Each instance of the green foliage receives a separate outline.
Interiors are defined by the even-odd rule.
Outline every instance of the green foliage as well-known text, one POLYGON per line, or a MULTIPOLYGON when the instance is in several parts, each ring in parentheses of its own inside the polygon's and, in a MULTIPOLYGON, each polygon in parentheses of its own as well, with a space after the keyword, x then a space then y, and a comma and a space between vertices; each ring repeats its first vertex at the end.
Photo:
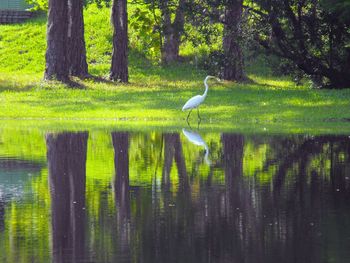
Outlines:
POLYGON ((220 52, 222 48, 222 41, 223 25, 220 20, 220 15, 223 11, 220 2, 216 1, 194 1, 187 3, 186 10, 186 20, 184 36, 184 46, 192 46, 191 53, 198 57, 200 65, 204 60, 208 59, 208 55, 213 52, 220 52))
POLYGON ((29 4, 33 5, 33 10, 48 10, 48 0, 26 0, 28 4, 29 4))
POLYGON ((310 77, 316 85, 320 87, 341 88, 348 88, 350 85, 350 51, 347 47, 350 41, 349 20, 346 14, 349 10, 349 6, 347 1, 340 0, 304 1, 275 1, 255 0, 254 3, 259 7, 254 7, 252 12, 258 17, 256 24, 260 24, 260 29, 257 34, 260 43, 270 51, 279 56, 288 60, 310 77))
MULTIPOLYGON (((41 10, 45 11, 48 10, 48 0, 26 0, 29 4, 33 5, 33 10, 41 10)), ((101 8, 106 7, 110 7, 111 1, 112 0, 84 0, 84 5, 86 6, 92 4, 96 4, 97 7, 101 8)))
POLYGON ((159 25, 157 23, 160 19, 159 10, 153 10, 147 5, 138 5, 132 4, 129 8, 129 39, 131 47, 137 50, 149 58, 156 61, 160 58, 161 41, 159 33, 156 29, 159 25))
POLYGON ((107 7, 110 7, 111 5, 112 0, 84 0, 85 7, 86 6, 87 6, 91 4, 97 4, 95 5, 99 8, 107 7))

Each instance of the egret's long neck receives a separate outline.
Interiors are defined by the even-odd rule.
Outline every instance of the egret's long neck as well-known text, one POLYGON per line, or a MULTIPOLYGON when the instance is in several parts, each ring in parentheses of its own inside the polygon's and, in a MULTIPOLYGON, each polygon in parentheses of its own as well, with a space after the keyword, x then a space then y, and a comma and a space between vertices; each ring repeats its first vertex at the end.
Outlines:
POLYGON ((205 93, 204 91, 203 97, 206 97, 207 96, 208 88, 209 88, 207 83, 207 79, 205 79, 204 81, 205 89, 205 93))

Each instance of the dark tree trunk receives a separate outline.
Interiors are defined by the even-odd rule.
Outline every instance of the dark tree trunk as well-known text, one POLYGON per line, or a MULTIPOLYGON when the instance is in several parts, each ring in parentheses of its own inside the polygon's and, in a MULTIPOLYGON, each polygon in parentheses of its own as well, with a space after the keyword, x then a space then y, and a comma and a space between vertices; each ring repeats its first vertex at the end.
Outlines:
POLYGON ((127 8, 127 0, 113 0, 112 11, 112 21, 114 29, 113 38, 113 47, 112 60, 110 72, 110 79, 117 81, 124 82, 128 82, 128 35, 127 8))
POLYGON ((244 70, 244 61, 240 42, 242 38, 241 25, 243 5, 243 0, 232 0, 227 2, 225 7, 224 30, 223 42, 224 60, 224 68, 222 73, 223 79, 228 80, 242 81, 246 79, 246 76, 244 70))
POLYGON ((87 143, 88 134, 85 131, 78 133, 47 134, 46 137, 50 190, 51 198, 52 220, 52 232, 53 262, 73 262, 80 261, 85 255, 85 197, 86 165, 87 143))
POLYGON ((86 52, 84 36, 84 30, 83 7, 83 0, 68 0, 68 49, 67 49, 69 61, 69 73, 73 76, 81 77, 83 78, 88 76, 88 66, 86 60, 86 52))
POLYGON ((67 47, 68 13, 68 5, 67 1, 61 0, 49 0, 48 18, 47 29, 47 39, 46 62, 46 66, 45 70, 44 79, 49 80, 56 79, 62 81, 68 81, 68 76, 67 47))
POLYGON ((129 173, 129 137, 128 133, 124 132, 112 132, 112 138, 115 155, 114 157, 115 171, 116 175, 115 178, 114 187, 116 203, 118 211, 118 226, 120 243, 120 256, 125 259, 125 262, 128 262, 131 257, 130 246, 130 198, 129 173))
POLYGON ((171 13, 168 0, 160 2, 160 8, 162 13, 163 23, 163 37, 164 35, 163 45, 161 48, 161 53, 162 63, 167 64, 179 60, 179 49, 181 42, 181 36, 184 30, 184 23, 185 21, 184 16, 184 12, 185 0, 180 0, 176 11, 174 20, 175 21, 171 22, 171 13))

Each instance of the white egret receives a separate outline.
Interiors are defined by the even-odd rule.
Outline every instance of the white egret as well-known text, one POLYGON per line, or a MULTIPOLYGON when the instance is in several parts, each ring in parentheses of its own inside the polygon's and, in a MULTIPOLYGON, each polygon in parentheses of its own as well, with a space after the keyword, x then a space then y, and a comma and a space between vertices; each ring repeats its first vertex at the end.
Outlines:
POLYGON ((206 163, 210 166, 211 163, 208 157, 209 155, 209 148, 206 143, 199 134, 193 131, 189 131, 185 129, 182 129, 182 131, 186 138, 192 143, 196 145, 201 146, 205 148, 205 154, 204 158, 206 163))
POLYGON ((206 97, 208 92, 208 88, 209 88, 207 83, 208 79, 213 78, 220 82, 220 79, 217 78, 213 76, 207 76, 204 81, 205 89, 205 91, 203 95, 197 95, 189 99, 185 104, 182 109, 182 111, 189 110, 191 110, 190 111, 186 119, 188 123, 188 119, 191 113, 194 108, 198 108, 197 109, 198 118, 201 119, 199 115, 199 105, 204 101, 206 97))

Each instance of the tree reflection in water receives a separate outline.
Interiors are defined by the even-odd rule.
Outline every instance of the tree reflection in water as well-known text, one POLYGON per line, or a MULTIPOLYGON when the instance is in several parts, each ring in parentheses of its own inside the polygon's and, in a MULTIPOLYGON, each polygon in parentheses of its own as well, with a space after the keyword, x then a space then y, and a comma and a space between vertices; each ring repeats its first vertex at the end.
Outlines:
POLYGON ((114 150, 115 179, 114 184, 115 200, 117 208, 118 239, 119 248, 119 252, 114 260, 114 261, 118 260, 124 262, 131 262, 130 241, 130 197, 129 174, 129 136, 127 132, 112 132, 112 139, 114 150))
MULTIPOLYGON (((336 209, 342 202, 345 207, 340 210, 349 217, 349 204, 343 203, 349 192, 349 185, 346 181, 345 167, 349 170, 349 163, 343 163, 349 160, 349 139, 345 137, 306 137, 300 136, 285 138, 276 136, 267 139, 268 151, 260 172, 270 171, 272 180, 270 184, 261 184, 254 175, 244 174, 244 154, 251 154, 244 151, 245 142, 259 144, 261 138, 247 137, 236 134, 222 134, 222 160, 215 168, 224 170, 225 180, 225 187, 215 184, 201 183, 198 196, 191 195, 193 184, 180 167, 177 168, 179 177, 190 187, 182 189, 180 184, 177 192, 170 195, 165 195, 169 190, 169 176, 172 163, 176 135, 164 134, 164 140, 163 197, 162 202, 155 203, 152 209, 161 212, 154 214, 152 221, 153 227, 143 223, 142 229, 151 229, 155 231, 145 231, 143 236, 148 242, 138 257, 146 261, 173 262, 180 260, 186 262, 325 262, 329 257, 325 251, 333 251, 324 247, 331 246, 324 238, 329 230, 336 228, 329 210, 336 209), (327 170, 328 164, 330 161, 330 170, 327 170)), ((343 258, 348 258, 347 249, 343 249, 343 258)), ((346 226, 343 230, 349 232, 349 225, 342 223, 346 226)), ((346 243, 345 236, 340 234, 342 240, 346 243)), ((182 147, 177 154, 182 155, 182 147)))
MULTIPOLYGON (((111 137, 113 146, 115 175, 112 186, 116 211, 107 206, 99 210, 97 225, 90 228, 85 225, 85 172, 87 133, 48 134, 46 138, 51 197, 53 254, 56 262, 82 258, 94 261, 133 262, 318 262, 340 262, 344 259, 349 259, 350 213, 350 139, 345 136, 278 136, 266 137, 224 133, 220 135, 220 140, 207 142, 215 158, 212 167, 205 166, 206 170, 198 170, 198 162, 186 141, 179 133, 165 133, 161 135, 162 144, 150 144, 148 136, 138 137, 138 147, 133 146, 133 135, 126 132, 113 132, 111 137), (141 160, 132 151, 143 151, 154 146, 161 155, 160 164, 162 172, 159 178, 149 172, 145 175, 135 174, 135 168, 141 160), (133 179, 144 176, 145 185, 134 184, 133 179), (262 158, 257 150, 261 148, 265 149, 262 158), (107 219, 113 214, 117 220, 107 219), (102 225, 104 230, 98 234, 102 225), (216 179, 221 175, 222 181, 216 179)), ((109 188, 101 188, 102 195, 109 188)), ((144 158, 156 158, 145 154, 144 158)))
POLYGON ((1 200, 0 201, 0 232, 4 230, 5 220, 5 202, 1 200))
POLYGON ((88 132, 71 133, 65 132, 56 134, 52 133, 46 134, 47 154, 51 200, 52 230, 52 250, 54 262, 75 262, 81 260, 86 257, 85 244, 85 192, 87 140, 88 136, 88 132))

